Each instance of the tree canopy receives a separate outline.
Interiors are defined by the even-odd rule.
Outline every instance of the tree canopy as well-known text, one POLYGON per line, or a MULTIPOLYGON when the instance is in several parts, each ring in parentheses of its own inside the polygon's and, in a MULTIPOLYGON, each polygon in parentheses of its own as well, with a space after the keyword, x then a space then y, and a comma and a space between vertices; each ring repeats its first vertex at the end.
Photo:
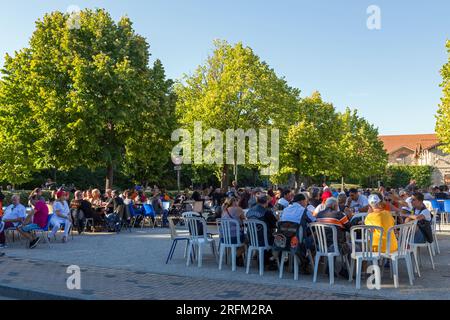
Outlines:
MULTIPOLYGON (((200 65, 192 75, 186 75, 176 87, 176 92, 178 97, 177 112, 179 124, 192 132, 194 123, 201 121, 205 130, 213 128, 223 131, 241 129, 245 131, 249 129, 274 128, 281 130, 287 128, 291 114, 296 106, 300 90, 289 87, 286 81, 282 78, 278 77, 274 71, 254 53, 252 49, 240 43, 232 45, 224 41, 215 41, 215 48, 212 54, 204 64, 200 65)), ((218 165, 219 172, 226 170, 226 166, 218 165)), ((245 157, 249 156, 248 149, 245 157)))
POLYGON ((167 149, 166 143, 161 143, 165 136, 170 137, 170 133, 173 114, 169 105, 174 103, 171 97, 171 82, 165 80, 164 70, 160 61, 156 62, 152 70, 149 66, 149 46, 144 38, 136 33, 129 18, 123 17, 116 23, 104 9, 80 11, 78 28, 71 28, 69 14, 54 12, 37 21, 29 46, 11 56, 6 56, 0 88, 0 173, 12 182, 19 183, 27 179, 32 171, 47 168, 66 170, 82 166, 94 169, 101 167, 107 168, 107 187, 112 187, 113 169, 129 163, 129 159, 142 161, 136 166, 127 166, 129 172, 136 174, 147 164, 146 158, 150 153, 161 163, 167 163, 167 158, 160 153, 167 149))
POLYGON ((441 148, 445 152, 450 153, 450 40, 448 40, 446 44, 448 55, 448 61, 441 70, 441 74, 443 79, 441 86, 443 91, 443 96, 437 113, 437 117, 436 132, 440 140, 443 144, 441 148))
MULTIPOLYGON (((375 127, 353 110, 348 109, 342 113, 336 111, 333 104, 323 101, 319 91, 303 99, 299 89, 293 88, 250 48, 241 43, 231 44, 225 41, 215 41, 212 54, 190 75, 186 75, 176 83, 166 78, 164 66, 160 60, 150 63, 150 47, 145 38, 136 33, 129 18, 125 17, 116 22, 104 9, 91 10, 87 9, 80 12, 75 25, 71 15, 58 12, 49 13, 36 22, 36 28, 27 47, 6 57, 0 81, 0 177, 12 183, 21 184, 31 180, 40 172, 52 170, 83 173, 86 168, 97 171, 102 167, 105 171, 107 188, 112 186, 114 174, 117 170, 139 184, 166 180, 170 165, 170 152, 175 144, 170 137, 178 126, 194 134, 194 124, 201 122, 203 133, 214 128, 224 133, 241 129, 246 142, 254 131, 261 152, 261 145, 268 143, 267 157, 274 153, 277 146, 257 135, 259 129, 279 130, 280 172, 270 177, 273 182, 285 183, 290 175, 295 175, 297 180, 321 176, 354 179, 382 174, 386 166, 387 157, 375 127)), ((260 181, 252 170, 267 168, 267 162, 263 154, 238 144, 231 152, 235 163, 238 155, 244 153, 245 161, 244 170, 248 180, 260 181)), ((450 144, 450 127, 447 123, 450 110, 449 82, 450 62, 442 69, 444 94, 438 122, 441 138, 450 144)), ((196 181, 210 181, 213 169, 224 187, 227 179, 228 165, 221 163, 195 164, 189 171, 196 181)), ((226 138, 206 133, 201 139, 202 148, 218 142, 227 151, 226 138)))
POLYGON ((287 136, 283 141, 282 164, 281 175, 286 180, 286 174, 295 174, 297 182, 306 178, 321 176, 339 179, 340 178, 358 179, 382 174, 387 164, 387 156, 382 143, 378 138, 378 130, 365 120, 357 115, 357 111, 348 109, 343 113, 337 112, 332 104, 323 101, 319 92, 315 92, 309 97, 301 99, 295 112, 291 114, 295 122, 289 128, 287 136))

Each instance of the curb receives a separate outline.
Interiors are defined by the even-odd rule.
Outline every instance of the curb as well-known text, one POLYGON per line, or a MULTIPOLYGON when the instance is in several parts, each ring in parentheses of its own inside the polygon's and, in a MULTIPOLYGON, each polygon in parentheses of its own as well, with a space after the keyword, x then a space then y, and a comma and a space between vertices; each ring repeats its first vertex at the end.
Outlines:
POLYGON ((9 298, 21 300, 67 300, 80 301, 84 299, 72 297, 59 295, 43 291, 39 291, 26 289, 15 287, 10 286, 0 285, 0 296, 3 296, 9 298))

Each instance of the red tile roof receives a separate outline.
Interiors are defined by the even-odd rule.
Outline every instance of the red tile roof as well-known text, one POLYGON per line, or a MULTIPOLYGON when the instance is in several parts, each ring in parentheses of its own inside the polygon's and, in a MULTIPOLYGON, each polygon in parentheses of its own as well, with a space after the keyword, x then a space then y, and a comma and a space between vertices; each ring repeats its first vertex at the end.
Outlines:
POLYGON ((386 150, 388 154, 396 151, 403 147, 405 147, 415 152, 420 150, 424 150, 429 149, 439 144, 439 140, 436 134, 418 134, 416 135, 398 135, 380 136, 379 138, 384 144, 386 150))

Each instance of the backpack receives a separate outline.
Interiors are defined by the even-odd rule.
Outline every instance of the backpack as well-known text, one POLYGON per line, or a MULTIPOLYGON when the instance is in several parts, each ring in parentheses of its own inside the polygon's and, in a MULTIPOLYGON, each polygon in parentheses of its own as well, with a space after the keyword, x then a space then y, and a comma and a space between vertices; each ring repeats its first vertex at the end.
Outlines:
POLYGON ((112 213, 106 217, 108 232, 120 232, 121 226, 121 220, 119 214, 115 213, 112 213))
MULTIPOLYGON (((432 243, 434 242, 432 229, 431 222, 428 221, 424 219, 420 221, 419 220, 417 224, 425 239, 428 243, 432 243)), ((427 208, 425 208, 421 210, 418 215, 419 215, 427 208)))
POLYGON ((293 249, 296 250, 299 244, 299 240, 297 237, 300 226, 300 224, 288 221, 283 222, 278 222, 277 231, 273 234, 274 238, 274 250, 282 251, 285 250, 289 250, 293 249))

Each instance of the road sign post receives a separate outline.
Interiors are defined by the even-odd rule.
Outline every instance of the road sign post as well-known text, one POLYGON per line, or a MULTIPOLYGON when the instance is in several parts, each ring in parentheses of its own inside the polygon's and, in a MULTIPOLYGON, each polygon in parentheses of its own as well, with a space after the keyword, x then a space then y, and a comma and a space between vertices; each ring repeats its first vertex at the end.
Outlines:
POLYGON ((180 174, 182 167, 181 168, 182 161, 183 161, 181 156, 173 156, 172 159, 172 161, 175 165, 174 169, 177 173, 177 181, 178 195, 180 192, 180 174))

